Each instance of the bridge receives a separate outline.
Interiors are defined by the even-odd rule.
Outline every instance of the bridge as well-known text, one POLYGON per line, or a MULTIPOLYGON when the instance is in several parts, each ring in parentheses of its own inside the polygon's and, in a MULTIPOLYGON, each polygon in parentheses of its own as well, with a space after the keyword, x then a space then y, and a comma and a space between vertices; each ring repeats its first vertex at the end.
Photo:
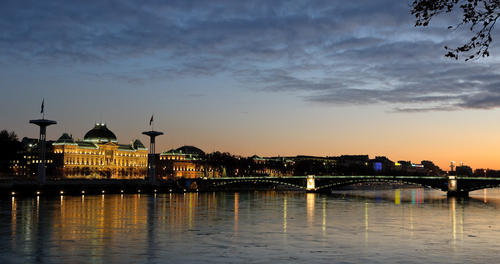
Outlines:
POLYGON ((355 184, 375 182, 400 183, 416 185, 443 191, 449 196, 467 196, 470 191, 488 188, 500 187, 500 178, 471 177, 453 176, 395 176, 373 175, 347 176, 334 175, 332 176, 316 176, 311 175, 305 176, 270 177, 262 176, 236 177, 208 178, 187 179, 185 185, 188 190, 208 191, 227 190, 233 189, 235 185, 244 186, 258 185, 277 186, 293 189, 303 190, 309 192, 326 192, 337 189, 341 187, 355 184))
POLYGON ((263 190, 275 188, 295 190, 302 190, 308 192, 330 192, 345 186, 357 184, 379 182, 410 184, 438 190, 446 192, 448 196, 468 196, 469 192, 480 189, 500 187, 500 178, 449 176, 391 176, 377 175, 343 176, 339 175, 327 176, 292 176, 280 177, 258 176, 210 178, 179 179, 152 183, 150 181, 138 179, 134 180, 105 180, 71 179, 51 181, 42 184, 32 181, 0 181, 0 195, 45 195, 72 194, 125 193, 139 193, 197 191, 230 191, 250 189, 259 189, 263 190))

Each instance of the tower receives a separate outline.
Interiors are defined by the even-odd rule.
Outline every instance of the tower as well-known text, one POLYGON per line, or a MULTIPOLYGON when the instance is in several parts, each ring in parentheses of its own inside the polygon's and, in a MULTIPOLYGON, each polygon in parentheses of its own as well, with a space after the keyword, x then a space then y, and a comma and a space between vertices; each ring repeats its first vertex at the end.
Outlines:
MULTIPOLYGON (((39 144, 39 152, 38 175, 38 183, 40 184, 44 184, 46 180, 45 170, 46 148, 46 127, 50 126, 51 125, 57 124, 57 122, 52 120, 48 120, 43 117, 44 118, 40 119, 30 120, 29 123, 34 124, 40 127, 39 144)), ((42 113, 43 111, 43 103, 42 105, 42 113)))
POLYGON ((456 166, 455 167, 455 162, 454 161, 450 161, 450 172, 454 172, 453 171, 456 166))
POLYGON ((150 151, 148 157, 148 179, 150 183, 155 183, 156 179, 156 162, 155 153, 156 155, 155 148, 155 138, 158 136, 163 135, 163 132, 155 131, 153 129, 149 131, 146 131, 141 133, 150 137, 150 151))

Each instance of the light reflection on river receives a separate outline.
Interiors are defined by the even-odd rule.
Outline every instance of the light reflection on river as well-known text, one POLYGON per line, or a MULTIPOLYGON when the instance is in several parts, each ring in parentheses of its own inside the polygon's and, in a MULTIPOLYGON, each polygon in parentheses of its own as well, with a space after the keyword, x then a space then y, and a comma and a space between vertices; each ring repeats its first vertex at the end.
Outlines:
POLYGON ((7 263, 165 263, 209 262, 216 263, 250 262, 257 263, 282 262, 402 263, 497 263, 500 244, 500 189, 490 189, 473 192, 468 200, 448 198, 441 192, 424 189, 399 189, 374 191, 339 191, 330 195, 287 192, 197 193, 182 194, 65 196, 54 198, 14 198, 0 201, 0 259, 7 263))

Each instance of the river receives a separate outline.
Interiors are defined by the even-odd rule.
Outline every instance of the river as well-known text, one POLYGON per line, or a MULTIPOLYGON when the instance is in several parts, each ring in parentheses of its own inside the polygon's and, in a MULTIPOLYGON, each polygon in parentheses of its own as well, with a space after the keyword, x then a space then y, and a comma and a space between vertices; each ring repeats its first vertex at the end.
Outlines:
POLYGON ((21 198, 14 197, 0 201, 0 261, 6 263, 291 263, 497 263, 500 250, 500 189, 474 191, 467 200, 446 197, 443 192, 421 189, 361 190, 339 191, 329 195, 294 192, 191 193, 181 194, 117 194, 21 198))

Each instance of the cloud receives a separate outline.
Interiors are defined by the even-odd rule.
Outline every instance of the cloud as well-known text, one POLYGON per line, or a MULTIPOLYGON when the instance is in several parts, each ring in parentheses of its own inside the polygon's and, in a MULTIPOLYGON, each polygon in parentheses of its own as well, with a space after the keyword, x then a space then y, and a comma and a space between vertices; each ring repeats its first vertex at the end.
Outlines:
POLYGON ((500 63, 494 59, 468 63, 450 61, 443 58, 444 46, 459 42, 465 38, 461 32, 450 33, 445 25, 449 20, 438 20, 435 26, 423 29, 413 27, 414 21, 410 14, 408 2, 399 0, 325 1, 225 1, 111 1, 97 0, 77 1, 49 0, 44 1, 2 1, 0 7, 0 65, 7 65, 14 60, 29 64, 60 65, 98 65, 98 70, 89 74, 137 82, 145 82, 152 79, 205 76, 227 74, 240 81, 244 86, 267 92, 293 92, 307 101, 322 104, 348 105, 357 104, 387 104, 395 112, 446 111, 465 109, 492 109, 500 106, 500 73, 496 70, 500 63))

